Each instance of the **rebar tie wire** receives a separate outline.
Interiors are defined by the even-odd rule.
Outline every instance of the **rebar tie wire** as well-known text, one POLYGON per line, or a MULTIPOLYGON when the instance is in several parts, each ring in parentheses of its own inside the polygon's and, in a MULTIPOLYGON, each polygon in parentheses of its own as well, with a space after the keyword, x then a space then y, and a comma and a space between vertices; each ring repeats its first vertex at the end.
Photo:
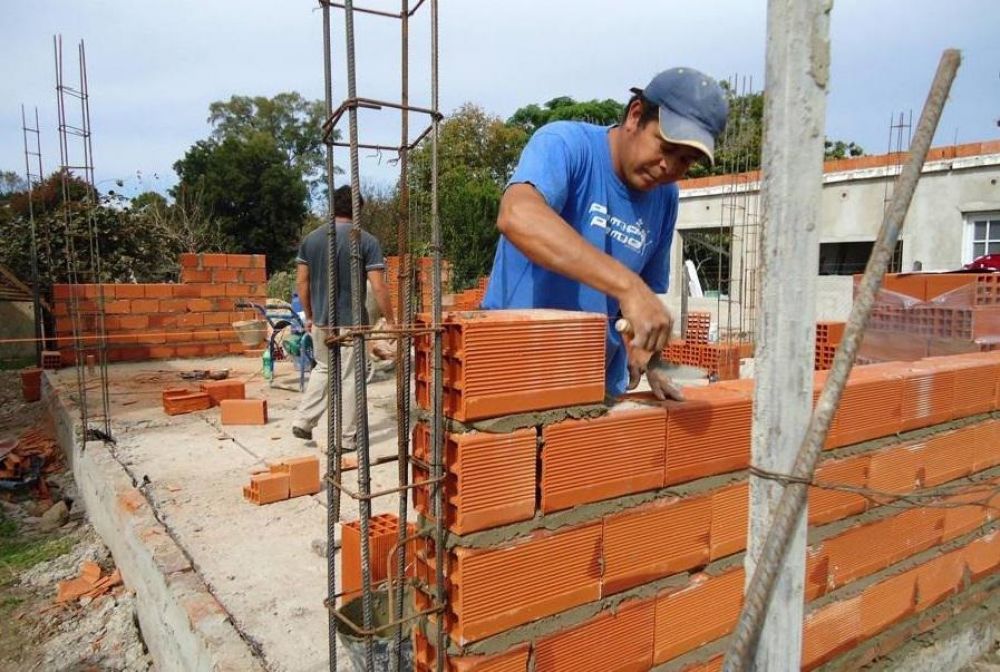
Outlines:
MULTIPOLYGON (((897 181, 898 188, 885 215, 851 312, 843 340, 835 355, 834 363, 812 415, 808 429, 793 466, 792 475, 798 478, 811 480, 822 447, 854 362, 879 289, 898 237, 950 88, 961 60, 959 50, 947 49, 942 55, 911 146, 909 158, 897 181)), ((725 655, 723 670, 727 672, 743 672, 751 667, 760 633, 767 613, 775 583, 793 531, 807 501, 808 488, 802 483, 790 482, 785 487, 773 515, 770 529, 759 554, 755 570, 748 583, 741 613, 725 655)))

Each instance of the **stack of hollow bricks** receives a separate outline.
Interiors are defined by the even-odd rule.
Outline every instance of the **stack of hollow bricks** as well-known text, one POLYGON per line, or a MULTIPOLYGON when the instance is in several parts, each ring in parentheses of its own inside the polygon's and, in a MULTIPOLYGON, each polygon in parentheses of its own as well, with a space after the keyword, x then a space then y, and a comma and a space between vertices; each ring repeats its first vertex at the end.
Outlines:
POLYGON ((752 345, 748 343, 709 343, 711 316, 710 312, 692 311, 688 313, 685 331, 681 339, 672 341, 663 349, 662 356, 668 362, 704 368, 715 380, 731 380, 739 377, 739 358, 752 356, 752 345))
MULTIPOLYGON (((913 359, 925 356, 997 349, 1000 337, 1000 274, 917 274, 887 274, 873 310, 867 333, 859 355, 865 361, 883 361, 889 359, 913 359)), ((857 289, 859 276, 854 280, 857 289)))
MULTIPOLYGON (((416 278, 416 301, 413 307, 414 311, 431 310, 432 294, 432 279, 433 257, 412 257, 417 269, 416 278)), ((399 275, 402 258, 398 256, 387 256, 385 260, 386 264, 386 281, 394 313, 397 312, 396 305, 398 297, 399 275)), ((442 259, 442 287, 445 292, 449 286, 451 275, 451 264, 447 261, 442 259)))
POLYGON ((816 324, 815 338, 814 363, 815 370, 827 370, 831 368, 836 351, 843 337, 846 325, 844 322, 826 321, 821 321, 816 324))
MULTIPOLYGON (((236 308, 237 301, 248 299, 263 303, 266 297, 265 257, 261 255, 206 254, 182 254, 180 284, 155 284, 55 285, 53 289, 55 322, 55 334, 60 343, 63 364, 72 364, 74 360, 72 311, 74 294, 78 304, 78 327, 83 338, 95 335, 98 316, 103 309, 109 361, 129 361, 212 356, 243 352, 244 348, 232 329, 232 322, 257 318, 255 311, 236 308), (99 302, 103 293, 103 307, 99 302)), ((84 348, 95 342, 84 340, 84 348)))
MULTIPOLYGON (((596 416, 547 408, 601 401, 589 382, 603 380, 604 327, 601 316, 555 317, 551 311, 539 312, 537 325, 527 312, 446 315, 444 341, 447 421, 444 430, 446 548, 423 538, 416 551, 416 608, 427 609, 433 604, 437 563, 443 562, 449 600, 443 619, 431 614, 414 631, 416 670, 435 670, 436 628, 446 628, 448 671, 527 672, 631 670, 717 670, 741 606, 748 513, 747 469, 750 459, 752 381, 730 381, 687 390, 686 402, 656 402, 644 395, 633 396, 596 416), (578 334, 572 359, 564 359, 571 333, 578 334), (507 422, 479 423, 481 417, 502 415, 507 422)), ((885 494, 875 502, 856 492, 810 486, 802 668, 813 669, 834 659, 853 669, 982 600, 1000 585, 1000 494, 1000 353, 993 352, 857 367, 848 382, 816 473, 816 484, 862 487, 885 494), (941 486, 938 498, 901 506, 898 498, 941 486)), ((414 464, 430 460, 430 429, 425 420, 414 427, 414 464)), ((430 521, 429 491, 415 490, 415 503, 422 526, 430 521)), ((426 410, 428 397, 419 393, 427 371, 417 368, 418 401, 426 410)), ((815 400, 827 373, 816 372, 815 400)), ((427 338, 418 345, 418 359, 430 351, 427 338)), ((415 483, 428 475, 416 468, 415 483)))

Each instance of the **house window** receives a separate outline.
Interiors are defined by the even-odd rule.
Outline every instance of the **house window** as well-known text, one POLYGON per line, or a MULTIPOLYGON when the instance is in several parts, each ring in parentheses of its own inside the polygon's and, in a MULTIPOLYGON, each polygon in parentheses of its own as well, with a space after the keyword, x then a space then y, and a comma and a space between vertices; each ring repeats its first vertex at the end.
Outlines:
POLYGON ((982 213, 969 216, 968 220, 970 244, 967 250, 965 262, 967 263, 981 256, 989 254, 1000 254, 1000 211, 991 213, 982 213))
MULTIPOLYGON (((820 244, 819 264, 819 275, 852 275, 864 272, 875 242, 862 241, 860 242, 833 242, 820 244)), ((902 241, 897 241, 892 258, 889 264, 888 272, 900 272, 902 263, 902 241)))

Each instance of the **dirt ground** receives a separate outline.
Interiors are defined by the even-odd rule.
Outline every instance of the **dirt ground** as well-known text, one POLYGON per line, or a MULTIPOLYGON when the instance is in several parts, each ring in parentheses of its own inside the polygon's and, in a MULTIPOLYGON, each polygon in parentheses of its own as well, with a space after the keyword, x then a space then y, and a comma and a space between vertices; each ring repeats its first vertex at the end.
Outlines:
MULTIPOLYGON (((61 604, 55 602, 58 582, 76 577, 84 561, 96 562, 105 576, 114 570, 114 560, 75 502, 76 495, 71 473, 64 468, 47 477, 53 502, 63 501, 68 506, 68 517, 62 525, 51 531, 42 531, 42 509, 48 507, 30 495, 0 501, 0 672, 26 672, 37 670, 48 672, 79 672, 97 670, 143 672, 155 669, 142 641, 136 622, 133 596, 121 586, 100 597, 61 604)), ((0 371, 0 441, 15 438, 27 428, 46 428, 41 403, 24 403, 21 397, 19 377, 17 371, 0 371)))

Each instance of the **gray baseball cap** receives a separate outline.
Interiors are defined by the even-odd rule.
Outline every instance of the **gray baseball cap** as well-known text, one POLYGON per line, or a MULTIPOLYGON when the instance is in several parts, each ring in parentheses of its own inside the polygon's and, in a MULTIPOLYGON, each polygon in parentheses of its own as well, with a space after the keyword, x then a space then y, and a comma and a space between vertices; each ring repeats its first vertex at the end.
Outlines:
POLYGON ((644 89, 632 88, 633 92, 642 95, 645 100, 659 106, 659 124, 661 136, 668 142, 692 147, 701 151, 714 166, 715 141, 725 129, 728 115, 728 104, 723 90, 714 79, 693 68, 680 67, 666 70, 656 75, 644 89))

